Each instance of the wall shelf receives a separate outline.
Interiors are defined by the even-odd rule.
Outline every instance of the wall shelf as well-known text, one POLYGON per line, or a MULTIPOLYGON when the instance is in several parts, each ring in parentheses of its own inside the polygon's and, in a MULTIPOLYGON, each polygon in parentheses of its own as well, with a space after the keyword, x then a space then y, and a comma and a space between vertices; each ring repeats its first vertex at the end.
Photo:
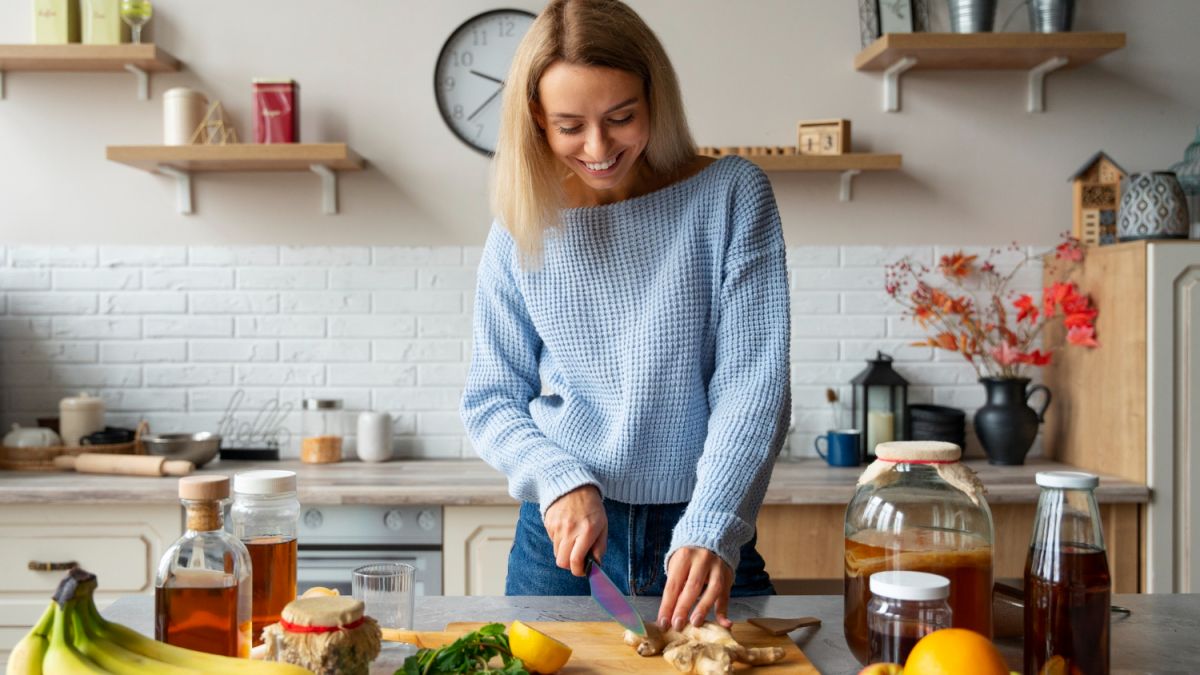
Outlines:
POLYGON ((176 180, 178 211, 184 214, 194 213, 191 192, 191 175, 195 172, 229 172, 252 171, 286 172, 311 171, 320 176, 322 187, 322 213, 337 214, 337 172, 363 170, 364 160, 344 143, 299 143, 295 144, 169 145, 107 146, 106 158, 142 170, 170 176, 176 180))
POLYGON ((140 100, 149 100, 149 73, 154 72, 174 72, 180 69, 180 61, 154 44, 87 45, 81 44, 49 45, 43 44, 25 44, 21 45, 0 45, 0 99, 4 98, 4 72, 28 71, 87 72, 115 72, 128 71, 137 76, 138 94, 140 100))
POLYGON ((1124 47, 1126 42, 1126 33, 1088 32, 1084 33, 1064 32, 1060 33, 891 33, 883 35, 855 56, 854 66, 857 71, 884 71, 883 94, 883 109, 889 113, 899 110, 899 94, 900 76, 908 70, 1028 70, 1027 91, 1027 111, 1044 112, 1044 77, 1054 70, 1078 67, 1124 47))
MULTIPOLYGON (((852 179, 863 171, 899 170, 902 165, 902 154, 848 153, 837 155, 814 155, 763 153, 752 153, 736 153, 768 172, 840 172, 839 200, 844 202, 852 199, 852 179)), ((701 154, 715 156, 720 153, 711 153, 702 149, 701 154)))

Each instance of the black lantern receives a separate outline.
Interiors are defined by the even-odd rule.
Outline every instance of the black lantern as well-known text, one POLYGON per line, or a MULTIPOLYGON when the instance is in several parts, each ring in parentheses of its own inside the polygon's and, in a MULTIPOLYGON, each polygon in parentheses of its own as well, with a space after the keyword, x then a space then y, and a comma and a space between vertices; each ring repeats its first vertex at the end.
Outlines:
POLYGON ((860 455, 866 463, 875 460, 875 444, 895 440, 906 440, 908 424, 906 414, 908 382, 892 368, 893 358, 879 351, 876 359, 868 359, 868 367, 852 379, 852 413, 855 426, 860 430, 860 455))

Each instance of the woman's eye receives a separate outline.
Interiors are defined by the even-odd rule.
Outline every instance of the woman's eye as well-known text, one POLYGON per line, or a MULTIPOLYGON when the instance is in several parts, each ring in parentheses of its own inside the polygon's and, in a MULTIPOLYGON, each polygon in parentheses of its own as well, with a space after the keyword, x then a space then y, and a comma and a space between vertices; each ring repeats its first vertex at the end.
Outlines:
POLYGON ((558 127, 559 133, 569 135, 576 134, 580 132, 583 126, 579 125, 574 127, 558 127))
POLYGON ((610 123, 619 126, 627 124, 632 121, 634 116, 633 113, 631 113, 622 118, 614 119, 610 119, 610 123))

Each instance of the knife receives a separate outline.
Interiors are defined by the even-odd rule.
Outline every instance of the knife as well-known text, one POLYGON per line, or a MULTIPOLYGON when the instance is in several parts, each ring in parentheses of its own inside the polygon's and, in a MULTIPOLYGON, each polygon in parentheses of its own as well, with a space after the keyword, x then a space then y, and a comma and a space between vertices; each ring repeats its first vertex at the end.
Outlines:
POLYGON ((592 597, 611 618, 628 630, 642 637, 646 635, 644 623, 640 615, 625 596, 604 572, 599 564, 590 552, 586 556, 585 567, 586 575, 588 579, 592 597))

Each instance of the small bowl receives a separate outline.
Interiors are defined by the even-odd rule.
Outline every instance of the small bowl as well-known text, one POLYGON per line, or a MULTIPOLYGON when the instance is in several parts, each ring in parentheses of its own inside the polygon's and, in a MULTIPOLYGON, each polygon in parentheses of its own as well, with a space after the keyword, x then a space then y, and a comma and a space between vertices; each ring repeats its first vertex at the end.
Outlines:
POLYGON ((217 456, 221 442, 221 436, 206 431, 198 433, 182 433, 160 434, 142 438, 142 442, 148 454, 167 457, 174 459, 192 461, 197 469, 217 456))

